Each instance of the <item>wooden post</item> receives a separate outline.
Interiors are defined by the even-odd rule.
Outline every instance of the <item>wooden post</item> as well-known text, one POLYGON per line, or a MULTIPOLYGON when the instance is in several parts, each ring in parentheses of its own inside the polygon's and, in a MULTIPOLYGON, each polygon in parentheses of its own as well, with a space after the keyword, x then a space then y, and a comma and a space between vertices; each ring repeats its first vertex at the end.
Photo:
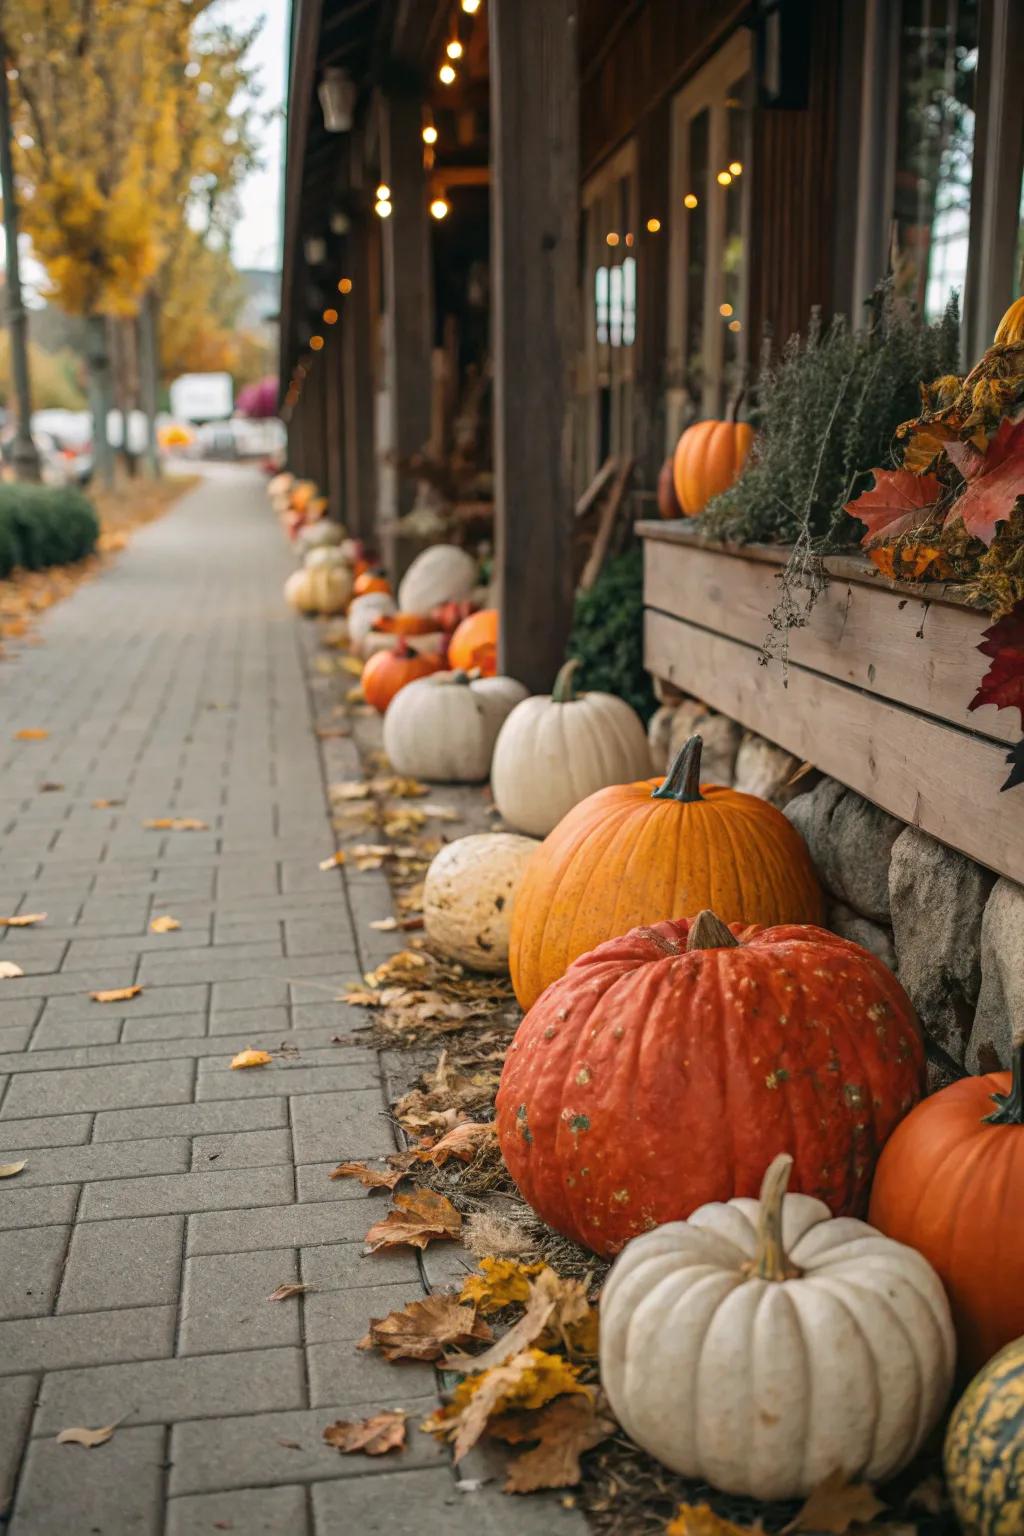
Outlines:
POLYGON ((494 440, 498 601, 502 617, 500 669, 536 691, 547 691, 563 658, 572 615, 571 367, 577 347, 578 107, 576 0, 493 0, 489 10, 491 65, 492 216, 492 321, 494 341, 494 440))
POLYGON ((349 242, 351 292, 341 298, 343 365, 344 451, 346 479, 346 518, 351 533, 375 548, 380 543, 377 527, 377 464, 375 450, 375 412, 376 384, 374 327, 379 299, 371 258, 371 231, 363 221, 353 226, 349 242))
POLYGON ((344 407, 342 339, 336 326, 328 335, 322 359, 324 368, 325 394, 324 414, 326 474, 325 492, 328 498, 328 514, 337 521, 346 522, 344 446, 344 407))
MULTIPOLYGON (((383 99, 381 113, 381 176, 391 192, 392 214, 382 222, 386 385, 389 425, 385 449, 396 463, 424 450, 430 435, 431 367, 433 316, 427 188, 422 166, 421 101, 414 95, 396 95, 383 99)), ((381 542, 394 575, 400 575, 404 557, 394 522, 413 505, 416 484, 408 475, 395 472, 381 477, 381 542)))

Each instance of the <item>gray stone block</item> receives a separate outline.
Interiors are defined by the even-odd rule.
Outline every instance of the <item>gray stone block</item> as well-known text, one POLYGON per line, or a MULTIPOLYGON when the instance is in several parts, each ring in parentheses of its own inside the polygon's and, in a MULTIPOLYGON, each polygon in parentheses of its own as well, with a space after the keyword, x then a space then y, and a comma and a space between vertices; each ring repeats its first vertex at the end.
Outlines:
POLYGON ((189 1168, 190 1150, 186 1138, 161 1138, 140 1141, 37 1150, 27 1161, 27 1166, 18 1177, 20 1186, 111 1180, 134 1179, 141 1175, 185 1173, 189 1168))
POLYGON ((365 1336, 371 1318, 382 1319, 392 1311, 401 1310, 409 1302, 422 1299, 425 1293, 419 1281, 369 1284, 361 1288, 337 1288, 339 1268, 332 1258, 332 1249, 302 1249, 302 1280, 319 1287, 303 1297, 304 1324, 303 1331, 306 1345, 339 1342, 354 1343, 365 1336))
POLYGON ((195 1138, 193 1143, 192 1156, 192 1169, 196 1172, 231 1169, 255 1168, 280 1164, 291 1166, 292 1155, 290 1131, 286 1128, 273 1130, 244 1132, 228 1132, 195 1138))
MULTIPOLYGON (((286 1098, 270 1096, 257 1100, 228 1102, 218 1101, 201 1104, 192 1103, 141 1110, 117 1110, 97 1114, 93 1137, 96 1142, 141 1138, 150 1135, 200 1135, 219 1132, 264 1130, 288 1126, 288 1106, 286 1098)), ((0 1130, 5 1125, 0 1119, 0 1130)))
POLYGON ((293 1175, 291 1167, 266 1167, 253 1170, 246 1169, 174 1174, 162 1176, 113 1179, 84 1186, 78 1219, 85 1221, 102 1220, 113 1218, 235 1209, 243 1204, 251 1208, 287 1204, 293 1200, 293 1175))
POLYGON ((278 1286, 298 1280, 297 1256, 293 1248, 193 1256, 186 1259, 179 1345, 180 1355, 205 1355, 243 1348, 260 1349, 300 1345, 303 1298, 270 1303, 267 1298, 278 1286))
POLYGON ((49 1051, 86 1046, 114 1044, 120 1039, 124 1021, 114 1008, 103 1009, 94 1005, 93 1014, 69 1018, 44 1017, 33 1033, 31 1044, 31 1055, 45 1056, 49 1051))
POLYGON ((61 1268, 67 1247, 70 1228, 66 1226, 44 1226, 10 1231, 2 1239, 2 1268, 3 1284, 0 1288, 0 1318, 23 1318, 45 1315, 51 1311, 60 1280, 61 1268))
POLYGON ((289 1096, 327 1093, 342 1096, 355 1091, 373 1090, 380 1079, 376 1064, 328 1065, 292 1065, 278 1059, 267 1067, 232 1071, 229 1061, 202 1060, 200 1064, 196 1090, 197 1101, 262 1097, 268 1093, 285 1093, 289 1096))
POLYGON ((310 1536, 306 1503, 306 1491, 303 1486, 286 1486, 200 1495, 188 1495, 170 1499, 167 1508, 166 1536, 208 1536, 215 1530, 232 1530, 243 1536, 310 1536))
POLYGON ((997 881, 985 907, 981 931, 981 987, 966 1056, 966 1063, 970 1071, 985 1072, 1009 1065, 1014 1045, 1014 1036, 1024 1025, 1024 887, 1004 878, 997 881))
POLYGON ((0 1323, 0 1375, 42 1370, 61 1370, 98 1364, 170 1357, 173 1351, 175 1307, 157 1306, 40 1317, 0 1323))
POLYGON ((812 790, 793 799, 783 812, 804 837, 825 890, 859 914, 876 922, 890 921, 889 868, 891 849, 896 839, 904 830, 905 825, 833 779, 825 778, 812 790))
POLYGON ((379 1400, 384 1405, 396 1398, 401 1401, 411 1396, 429 1397, 438 1390, 434 1369, 430 1363, 411 1361, 389 1362, 376 1352, 359 1350, 354 1340, 307 1344, 306 1352, 309 1372, 310 1404, 314 1407, 379 1400))
POLYGON ((19 1074, 11 1084, 1 1111, 3 1119, 26 1118, 88 1110, 102 1110, 186 1103, 191 1100, 194 1065, 189 1060, 19 1074))
POLYGON ((127 1044, 157 1041, 204 1038, 207 1031, 207 1021, 204 1015, 173 1014, 146 1018, 128 1018, 123 1023, 120 1039, 127 1044))
POLYGON ((343 1096, 326 1093, 299 1096, 292 1102, 292 1121, 296 1161, 302 1163, 337 1162, 343 1159, 385 1155, 396 1150, 397 1143, 383 1092, 379 1089, 349 1092, 343 1096))
POLYGON ((69 1222, 73 1219, 78 1199, 80 1184, 61 1184, 41 1188, 17 1187, 15 1179, 0 1182, 0 1232, 69 1222))
POLYGON ((446 1536, 586 1536, 588 1525, 579 1509, 566 1509, 557 1495, 514 1498, 503 1495, 495 1481, 473 1491, 461 1492, 449 1465, 409 1471, 388 1469, 386 1459, 379 1460, 375 1473, 351 1482, 322 1482, 312 1488, 315 1536, 339 1536, 344 1531, 363 1536, 423 1536, 424 1532, 444 1532, 446 1536))
POLYGON ((57 1308, 59 1314, 174 1304, 178 1301, 184 1239, 184 1218, 179 1214, 151 1217, 111 1220, 100 1222, 79 1221, 74 1228, 57 1308))
POLYGON ((55 1439, 31 1441, 12 1521, 12 1536, 69 1536, 91 1532, 129 1533, 133 1536, 160 1536, 162 1525, 162 1497, 165 1432, 161 1427, 119 1427, 100 1455, 57 1444, 55 1439))
POLYGON ((24 1447, 27 1443, 38 1385, 35 1375, 0 1377, 0 1512, 8 1512, 24 1447))
MULTIPOLYGON (((0 1121, 0 1152, 17 1151, 22 1152, 37 1148, 80 1145, 89 1140, 94 1116, 87 1113, 13 1121, 0 1121)), ((14 1160, 4 1157, 5 1161, 14 1160)))
POLYGON ((189 1223, 188 1254, 252 1251, 264 1248, 310 1246, 326 1243, 351 1243, 363 1240, 367 1226, 359 1202, 340 1201, 323 1203, 205 1212, 193 1216, 189 1223))

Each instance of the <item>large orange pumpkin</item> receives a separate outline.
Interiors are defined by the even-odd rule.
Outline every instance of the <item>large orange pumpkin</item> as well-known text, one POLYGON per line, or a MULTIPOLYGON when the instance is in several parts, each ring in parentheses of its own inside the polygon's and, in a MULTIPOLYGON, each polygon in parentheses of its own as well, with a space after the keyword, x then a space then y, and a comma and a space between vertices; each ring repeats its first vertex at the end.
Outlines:
POLYGON ((499 617, 497 609, 484 609, 464 618, 455 630, 449 645, 449 664, 453 669, 478 670, 487 676, 495 676, 497 672, 497 652, 499 628, 499 617))
POLYGON ((963 1078, 924 1100, 900 1126, 879 1165, 872 1193, 870 1221, 884 1233, 919 1250, 943 1279, 952 1307, 960 1362, 966 1373, 975 1372, 1006 1344, 1024 1334, 1024 1024, 1023 1020, 1011 1071, 963 1078))
POLYGON ((391 585, 386 576, 378 569, 369 569, 362 572, 356 576, 353 591, 353 596, 362 596, 374 592, 386 593, 390 595, 392 591, 391 585))
POLYGON ((676 496, 684 514, 691 517, 699 515, 710 500, 728 488, 742 469, 753 441, 753 429, 746 423, 730 421, 701 421, 686 429, 680 438, 675 451, 673 466, 673 479, 676 496))
POLYGON ((699 784, 701 738, 693 737, 683 748, 665 777, 609 787, 587 797, 566 814, 530 860, 516 899, 511 926, 510 969, 519 1003, 529 1009, 547 986, 561 976, 576 957, 632 927, 711 907, 726 921, 765 924, 821 921, 822 895, 803 838, 780 811, 762 799, 724 787, 699 784))
POLYGON ((412 650, 403 635, 393 650, 378 651, 365 663, 361 678, 362 691, 367 702, 382 715, 399 691, 409 683, 443 669, 445 659, 440 655, 422 655, 412 650))
POLYGON ((924 1052, 913 1008, 898 982, 877 958, 857 945, 812 926, 728 928, 710 911, 696 917, 636 928, 578 959, 528 1012, 507 1055, 497 1098, 497 1132, 505 1163, 524 1196, 550 1226, 603 1255, 615 1254, 632 1237, 664 1222, 682 1220, 704 1203, 756 1195, 766 1165, 781 1151, 794 1156, 793 1187, 824 1200, 835 1214, 859 1214, 866 1204, 872 1169, 880 1147, 922 1091, 924 1052))

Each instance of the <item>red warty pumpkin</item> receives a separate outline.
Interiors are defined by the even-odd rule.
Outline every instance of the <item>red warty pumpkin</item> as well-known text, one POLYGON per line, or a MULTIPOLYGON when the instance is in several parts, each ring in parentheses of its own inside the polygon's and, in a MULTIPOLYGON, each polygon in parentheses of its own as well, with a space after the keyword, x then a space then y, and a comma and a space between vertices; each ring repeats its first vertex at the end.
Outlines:
POLYGON ((394 696, 407 684, 442 669, 445 663, 442 655, 422 655, 412 650, 403 636, 393 650, 378 651, 365 663, 361 678, 362 690, 367 703, 383 715, 394 696))
POLYGON ((1004 1346, 1024 1334, 1024 1024, 1023 1020, 1011 1071, 963 1078, 922 1101, 897 1130, 880 1161, 872 1192, 869 1221, 885 1234, 918 1250, 928 1259, 946 1286, 957 1332, 959 1362, 965 1375, 976 1371, 1004 1346))
POLYGON ((922 1092, 924 1053, 913 1008, 898 982, 875 955, 822 929, 801 925, 729 928, 708 911, 695 918, 637 928, 581 957, 547 990, 523 1020, 506 1059, 497 1100, 497 1129, 502 1155, 523 1195, 550 1226, 602 1255, 617 1253, 631 1237, 665 1222, 684 1219, 706 1202, 756 1195, 765 1167, 779 1151, 794 1155, 792 1188, 824 1200, 835 1214, 862 1213, 876 1157, 886 1139, 922 1092))

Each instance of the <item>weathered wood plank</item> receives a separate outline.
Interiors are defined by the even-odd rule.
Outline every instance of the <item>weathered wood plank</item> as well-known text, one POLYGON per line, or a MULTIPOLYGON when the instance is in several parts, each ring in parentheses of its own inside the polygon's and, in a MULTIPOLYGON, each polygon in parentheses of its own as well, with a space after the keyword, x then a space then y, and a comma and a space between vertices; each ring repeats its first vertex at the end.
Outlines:
POLYGON ((365 220, 356 220, 348 242, 350 293, 341 297, 345 458, 345 520, 353 536, 375 548, 379 543, 377 528, 377 469, 375 455, 374 401, 376 386, 373 328, 378 299, 371 256, 372 231, 365 220))
POLYGON ((536 692, 547 691, 564 654, 572 612, 572 479, 570 419, 571 373, 577 350, 578 89, 576 47, 576 0, 493 0, 489 8, 491 75, 492 212, 491 271, 494 360, 494 443, 498 604, 502 617, 500 667, 536 692))
MULTIPOLYGON (((1013 712, 988 706, 972 712, 967 707, 988 664, 975 648, 990 619, 976 610, 902 596, 889 589, 834 579, 814 607, 806 626, 790 631, 790 661, 1001 742, 1014 743, 1020 735, 1013 712)), ((645 545, 645 601, 648 606, 759 648, 770 631, 768 615, 780 599, 775 566, 698 547, 687 547, 648 540, 645 545)))
POLYGON ((999 792, 1007 774, 1004 745, 965 732, 794 664, 787 683, 758 665, 756 648, 649 609, 645 619, 645 658, 649 671, 706 700, 710 705, 820 768, 895 816, 1006 876, 1024 880, 1024 816, 1020 815, 1019 791, 999 792))

